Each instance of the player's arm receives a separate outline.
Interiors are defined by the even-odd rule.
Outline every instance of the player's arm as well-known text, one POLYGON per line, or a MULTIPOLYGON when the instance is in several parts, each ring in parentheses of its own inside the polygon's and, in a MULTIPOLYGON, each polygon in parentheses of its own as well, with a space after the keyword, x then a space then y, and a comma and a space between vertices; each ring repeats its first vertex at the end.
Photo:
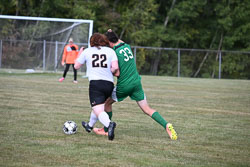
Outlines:
POLYGON ((118 64, 118 60, 115 60, 111 62, 111 72, 112 72, 114 76, 118 77, 120 74, 119 65, 118 64))
POLYGON ((77 58, 79 57, 85 48, 83 47, 81 47, 78 53, 77 58))
POLYGON ((78 45, 76 45, 76 56, 77 54, 76 58, 78 58, 80 54, 79 53, 80 51, 78 45))
POLYGON ((82 47, 79 52, 78 55, 78 57, 75 61, 75 63, 74 67, 76 70, 80 69, 80 67, 84 64, 85 60, 83 52, 84 48, 82 47))
POLYGON ((120 43, 124 43, 124 40, 123 42, 120 38, 118 41, 120 43))

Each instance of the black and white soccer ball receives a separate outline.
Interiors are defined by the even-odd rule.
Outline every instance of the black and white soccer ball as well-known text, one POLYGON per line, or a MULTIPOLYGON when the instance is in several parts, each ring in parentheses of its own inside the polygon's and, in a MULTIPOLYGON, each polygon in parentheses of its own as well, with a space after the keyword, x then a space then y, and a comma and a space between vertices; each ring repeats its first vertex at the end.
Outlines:
POLYGON ((73 121, 66 121, 63 126, 63 130, 65 134, 69 135, 74 134, 77 132, 77 124, 73 121))

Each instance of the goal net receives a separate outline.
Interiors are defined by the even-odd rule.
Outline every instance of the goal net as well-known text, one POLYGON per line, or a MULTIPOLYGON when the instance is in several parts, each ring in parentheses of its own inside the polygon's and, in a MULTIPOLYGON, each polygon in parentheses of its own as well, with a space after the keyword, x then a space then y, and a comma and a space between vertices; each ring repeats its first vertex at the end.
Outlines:
POLYGON ((92 35, 93 27, 93 20, 69 19, 50 18, 38 17, 13 16, 1 15, 0 16, 0 68, 15 69, 30 69, 46 71, 53 71, 62 70, 61 61, 64 47, 68 42, 69 38, 73 38, 75 44, 79 45, 79 48, 83 46, 88 48, 90 36, 92 35))

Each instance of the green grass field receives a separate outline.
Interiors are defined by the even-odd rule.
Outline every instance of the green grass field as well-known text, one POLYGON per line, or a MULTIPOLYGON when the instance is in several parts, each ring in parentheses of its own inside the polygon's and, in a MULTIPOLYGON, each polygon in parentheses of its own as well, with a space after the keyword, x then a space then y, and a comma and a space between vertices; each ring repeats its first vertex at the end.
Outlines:
MULTIPOLYGON (((18 166, 22 167, 47 166, 59 167, 86 166, 95 167, 104 166, 138 167, 195 166, 202 166, 206 167, 213 166, 223 167, 234 166, 250 166, 250 81, 244 80, 227 80, 182 78, 151 76, 142 76, 142 83, 150 106, 158 111, 163 117, 174 125, 179 137, 177 141, 171 141, 163 128, 140 110, 136 103, 128 98, 124 101, 113 106, 113 119, 117 124, 114 141, 109 141, 105 136, 98 136, 93 133, 86 133, 81 126, 81 120, 88 121, 91 109, 88 98, 88 80, 79 76, 78 84, 72 84, 73 77, 70 73, 62 84, 57 81, 63 74, 29 74, 0 72, 0 166, 18 166), (65 135, 62 130, 63 123, 67 120, 74 120, 78 125, 78 132, 74 135, 65 135)), ((101 127, 100 122, 96 126, 101 127)))

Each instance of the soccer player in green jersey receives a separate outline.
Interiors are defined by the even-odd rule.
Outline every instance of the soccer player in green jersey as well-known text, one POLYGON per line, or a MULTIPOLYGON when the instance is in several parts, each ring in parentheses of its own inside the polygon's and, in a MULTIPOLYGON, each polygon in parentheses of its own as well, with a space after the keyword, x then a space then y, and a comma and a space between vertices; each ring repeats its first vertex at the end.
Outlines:
MULTIPOLYGON (((167 122, 160 114, 149 106, 146 99, 145 94, 143 90, 141 82, 141 78, 137 70, 135 60, 131 49, 129 45, 120 40, 116 34, 110 28, 105 34, 109 40, 110 47, 113 48, 117 55, 120 73, 117 82, 116 88, 113 90, 112 97, 108 99, 105 103, 105 110, 108 114, 111 119, 112 115, 112 103, 117 102, 123 101, 128 96, 133 100, 135 100, 143 112, 149 116, 161 125, 166 131, 172 140, 177 140, 177 134, 174 129, 172 124, 167 122)), ((108 135, 104 128, 94 128, 93 130, 96 134, 103 135, 108 135)))

